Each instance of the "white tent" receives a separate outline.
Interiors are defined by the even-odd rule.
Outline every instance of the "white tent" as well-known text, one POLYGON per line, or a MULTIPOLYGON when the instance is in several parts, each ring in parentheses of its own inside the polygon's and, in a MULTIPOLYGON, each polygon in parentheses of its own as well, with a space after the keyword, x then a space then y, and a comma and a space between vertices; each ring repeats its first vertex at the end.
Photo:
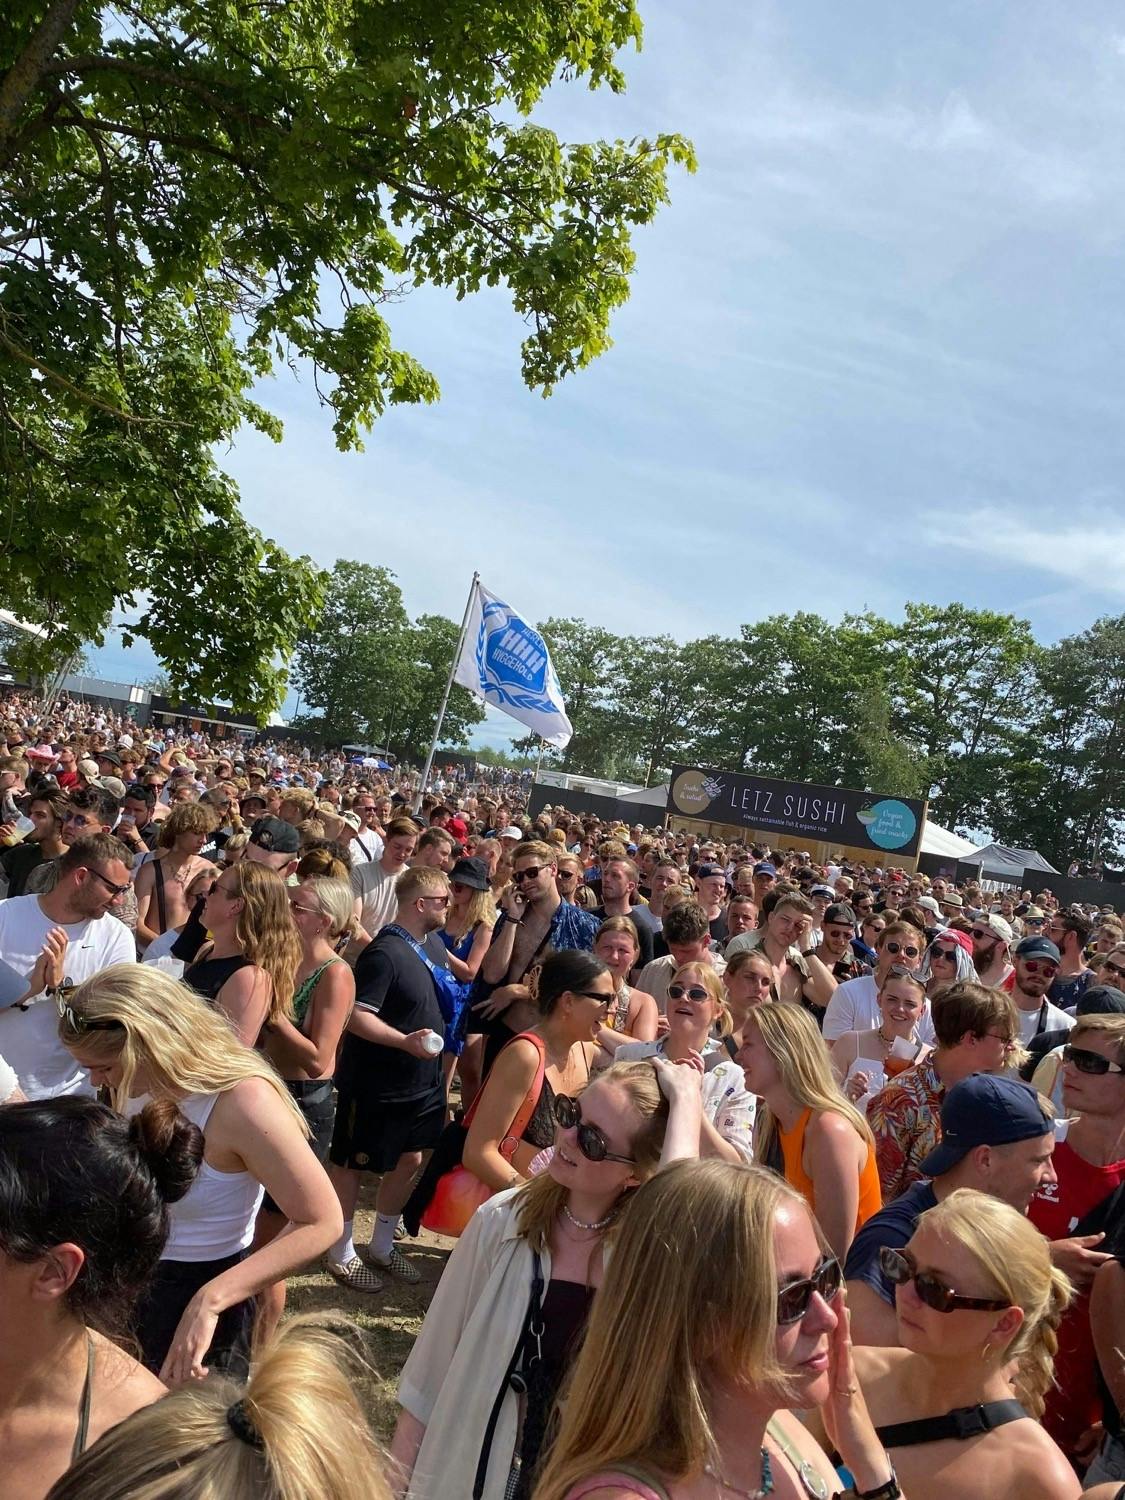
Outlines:
POLYGON ((957 859, 965 859, 978 847, 970 840, 963 838, 931 821, 926 820, 920 844, 920 853, 931 854, 946 858, 957 859))
POLYGON ((41 638, 46 637, 48 633, 45 627, 35 625, 22 621, 8 610, 0 609, 0 623, 12 627, 41 638))

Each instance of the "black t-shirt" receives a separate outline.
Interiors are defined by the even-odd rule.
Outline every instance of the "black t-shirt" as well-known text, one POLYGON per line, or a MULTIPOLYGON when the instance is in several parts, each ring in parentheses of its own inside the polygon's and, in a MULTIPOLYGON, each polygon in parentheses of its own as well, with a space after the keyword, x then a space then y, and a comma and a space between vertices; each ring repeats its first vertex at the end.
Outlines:
POLYGON ((7 897, 15 897, 24 894, 28 878, 33 870, 43 861, 41 846, 37 843, 22 842, 5 850, 0 856, 0 864, 8 878, 7 897))
MULTIPOLYGON (((355 966, 356 1004, 377 1014, 383 1022, 406 1035, 426 1027, 444 1037, 444 1024, 433 980, 424 963, 404 940, 384 930, 364 949, 355 966)), ((442 1085, 442 1055, 423 1058, 346 1033, 336 1078, 339 1087, 390 1102, 403 1102, 426 1096, 442 1085)))

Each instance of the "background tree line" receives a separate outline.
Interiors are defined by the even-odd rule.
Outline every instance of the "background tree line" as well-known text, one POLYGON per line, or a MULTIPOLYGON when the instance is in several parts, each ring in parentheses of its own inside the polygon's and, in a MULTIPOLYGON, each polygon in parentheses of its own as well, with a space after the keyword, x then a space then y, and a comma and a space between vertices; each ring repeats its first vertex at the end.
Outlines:
MULTIPOLYGON (((664 779, 672 763, 688 762, 930 799, 931 816, 946 827, 989 831, 1003 843, 1038 849, 1055 862, 1117 851, 1117 826, 1125 817, 1125 771, 1121 756, 1125 717, 1125 616, 1101 619, 1084 632, 1047 646, 1036 642, 1026 620, 956 604, 908 604, 898 622, 869 613, 845 617, 838 626, 809 611, 743 624, 738 636, 676 641, 668 636, 628 637, 576 618, 541 621, 575 730, 566 751, 545 753, 544 766, 649 785, 664 779)), ((301 642, 292 674, 306 702, 322 713, 335 738, 370 736, 418 759, 427 748, 457 635, 456 622, 432 615, 410 622, 394 577, 386 569, 340 561, 330 576, 327 604, 318 628, 301 642)), ((476 698, 455 686, 442 740, 457 746, 484 716, 476 698)), ((538 741, 514 740, 513 751, 534 756, 538 741)))

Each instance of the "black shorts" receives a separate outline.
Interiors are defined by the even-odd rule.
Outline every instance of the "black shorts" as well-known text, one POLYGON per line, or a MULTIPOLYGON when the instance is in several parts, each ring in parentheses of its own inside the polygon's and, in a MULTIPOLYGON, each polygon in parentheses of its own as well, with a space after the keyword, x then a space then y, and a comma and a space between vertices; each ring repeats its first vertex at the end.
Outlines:
MULTIPOLYGON (((242 1261, 248 1252, 239 1252, 234 1255, 213 1261, 187 1262, 161 1260, 152 1281, 139 1298, 134 1310, 134 1326, 142 1363, 153 1373, 158 1373, 170 1348, 181 1317, 195 1293, 207 1283, 242 1261)), ((248 1369, 250 1343, 255 1313, 255 1299, 249 1299, 224 1310, 219 1316, 212 1342, 204 1358, 204 1364, 226 1373, 244 1377, 248 1369)))
MULTIPOLYGON (((309 1144, 319 1162, 323 1165, 327 1163, 332 1136, 335 1111, 335 1086, 332 1078, 316 1080, 286 1080, 286 1086, 297 1104, 310 1129, 309 1144)), ((260 1212, 279 1215, 282 1211, 266 1191, 260 1212)))
POLYGON ((432 1150, 440 1137, 447 1119, 446 1089, 443 1084, 426 1096, 406 1101, 389 1101, 344 1089, 339 1092, 329 1159, 334 1165, 379 1173, 392 1171, 402 1156, 411 1152, 432 1150))

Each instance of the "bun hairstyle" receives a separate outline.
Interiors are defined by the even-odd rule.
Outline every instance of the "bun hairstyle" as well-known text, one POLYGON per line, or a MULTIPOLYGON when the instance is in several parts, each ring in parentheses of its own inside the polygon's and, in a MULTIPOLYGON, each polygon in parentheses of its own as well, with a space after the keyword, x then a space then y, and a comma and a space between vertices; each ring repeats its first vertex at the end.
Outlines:
POLYGON ((61 1242, 79 1245, 86 1257, 65 1298, 70 1312, 79 1322, 114 1337, 127 1328, 130 1311, 155 1270, 168 1235, 167 1205, 183 1198, 194 1180, 203 1156, 203 1133, 168 1099, 150 1102, 134 1119, 126 1119, 100 1103, 83 1097, 66 1096, 55 1099, 12 1104, 0 1109, 0 1253, 17 1262, 33 1263, 61 1242))
POLYGON ((569 991, 577 991, 587 988, 593 980, 609 973, 608 966, 591 953, 572 949, 565 949, 549 955, 538 969, 535 990, 535 999, 541 1015, 546 1018, 553 1013, 563 994, 569 991))
POLYGON ((205 1382, 181 1386, 163 1399, 137 1411, 102 1435, 52 1487, 46 1500, 204 1500, 350 1500, 362 1493, 366 1500, 390 1500, 383 1474, 384 1458, 369 1429, 356 1389, 373 1373, 356 1348, 356 1329, 344 1321, 308 1315, 289 1319, 265 1348, 255 1353, 245 1387, 213 1370, 205 1382))

